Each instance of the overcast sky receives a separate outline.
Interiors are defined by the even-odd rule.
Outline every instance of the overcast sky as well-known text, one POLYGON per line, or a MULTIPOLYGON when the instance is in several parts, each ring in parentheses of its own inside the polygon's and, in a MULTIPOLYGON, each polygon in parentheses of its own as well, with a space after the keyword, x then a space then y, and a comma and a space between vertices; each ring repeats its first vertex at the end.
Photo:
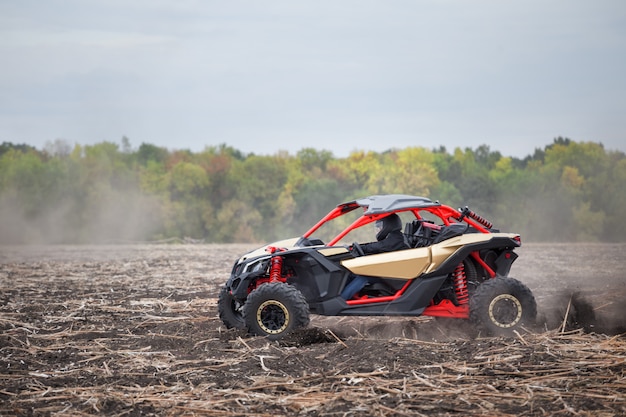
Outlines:
POLYGON ((329 150, 341 158, 358 149, 380 151, 411 146, 461 148, 485 145, 508 156, 525 157, 562 135, 576 141, 602 142, 607 149, 626 151, 626 0, 498 1, 477 0, 331 0, 224 1, 94 0, 0 0, 0 142, 26 143, 40 148, 57 139, 84 145, 128 137, 134 148, 145 142, 173 149, 201 150, 208 146, 225 143, 247 153, 272 154, 282 149, 294 153, 306 147, 329 150))

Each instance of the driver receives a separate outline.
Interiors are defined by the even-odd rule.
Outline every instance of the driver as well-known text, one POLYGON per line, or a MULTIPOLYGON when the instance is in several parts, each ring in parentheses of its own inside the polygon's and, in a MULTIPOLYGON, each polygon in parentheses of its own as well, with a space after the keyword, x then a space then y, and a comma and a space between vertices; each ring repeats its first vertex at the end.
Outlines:
MULTIPOLYGON (((394 213, 375 221, 376 237, 377 241, 360 245, 365 255, 388 252, 398 250, 406 249, 410 248, 406 245, 402 231, 402 221, 398 215, 394 213)), ((342 298, 349 300, 368 283, 375 279, 363 276, 354 276, 352 280, 346 285, 341 294, 342 298)), ((353 247, 351 251, 355 250, 353 247)))
POLYGON ((407 248, 402 231, 402 222, 399 216, 394 213, 376 221, 375 223, 376 237, 377 241, 360 245, 365 255, 388 252, 407 248))

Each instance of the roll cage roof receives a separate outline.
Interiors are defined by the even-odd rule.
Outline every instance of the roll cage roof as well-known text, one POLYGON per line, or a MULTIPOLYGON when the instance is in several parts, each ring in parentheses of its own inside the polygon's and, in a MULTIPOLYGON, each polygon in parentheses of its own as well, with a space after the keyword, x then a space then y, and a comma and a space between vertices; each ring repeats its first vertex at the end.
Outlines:
POLYGON ((367 207, 363 215, 369 215, 385 213, 391 213, 400 211, 404 211, 412 209, 422 209, 432 207, 440 206, 440 202, 432 202, 429 198, 407 195, 394 194, 392 195, 377 195, 359 199, 349 203, 344 203, 344 205, 349 204, 356 204, 361 207, 367 207))
MULTIPOLYGON (((445 225, 457 221, 460 216, 460 212, 450 207, 423 197, 399 194, 392 194, 390 195, 374 195, 339 204, 303 235, 304 238, 308 238, 325 223, 350 212, 358 208, 363 208, 363 215, 361 216, 329 242, 327 246, 333 246, 351 231, 355 229, 382 218, 391 213, 408 211, 413 213, 417 219, 422 219, 418 211, 425 210, 440 218, 445 225)), ((463 219, 463 220, 483 233, 490 233, 484 227, 468 218, 463 219)))

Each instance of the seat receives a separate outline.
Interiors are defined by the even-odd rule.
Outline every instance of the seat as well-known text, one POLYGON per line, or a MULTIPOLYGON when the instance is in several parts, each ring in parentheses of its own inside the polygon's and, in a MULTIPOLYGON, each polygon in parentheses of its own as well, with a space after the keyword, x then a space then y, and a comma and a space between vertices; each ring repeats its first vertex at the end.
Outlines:
POLYGON ((403 235, 404 235, 405 242, 409 248, 414 248, 415 243, 417 238, 415 235, 415 233, 420 225, 416 224, 417 220, 414 221, 406 223, 403 235))
POLYGON ((440 233, 436 236, 432 243, 438 243, 443 241, 454 237, 459 236, 467 232, 469 228, 469 225, 462 223, 453 223, 449 225, 442 228, 440 233))
POLYGON ((429 221, 417 219, 406 224, 404 234, 406 244, 411 248, 423 247, 431 245, 434 239, 441 227, 429 221))

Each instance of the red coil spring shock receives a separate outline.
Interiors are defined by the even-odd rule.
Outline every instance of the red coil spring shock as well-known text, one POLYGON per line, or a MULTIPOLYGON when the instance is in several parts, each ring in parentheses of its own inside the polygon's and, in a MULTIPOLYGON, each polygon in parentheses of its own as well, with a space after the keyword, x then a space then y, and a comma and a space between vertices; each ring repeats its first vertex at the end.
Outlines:
POLYGON ((283 262, 283 258, 280 256, 274 256, 271 260, 270 277, 270 281, 273 282, 280 281, 281 279, 283 262))
POLYGON ((455 269, 453 275, 454 285, 457 301, 459 305, 463 305, 467 304, 469 299, 469 295, 467 283, 467 278, 464 266, 461 262, 455 269))
POLYGON ((481 216, 477 214, 471 210, 466 206, 463 210, 459 209, 459 210, 462 214, 471 218, 475 220, 479 223, 486 227, 487 229, 491 229, 493 227, 493 223, 492 223, 481 216))

